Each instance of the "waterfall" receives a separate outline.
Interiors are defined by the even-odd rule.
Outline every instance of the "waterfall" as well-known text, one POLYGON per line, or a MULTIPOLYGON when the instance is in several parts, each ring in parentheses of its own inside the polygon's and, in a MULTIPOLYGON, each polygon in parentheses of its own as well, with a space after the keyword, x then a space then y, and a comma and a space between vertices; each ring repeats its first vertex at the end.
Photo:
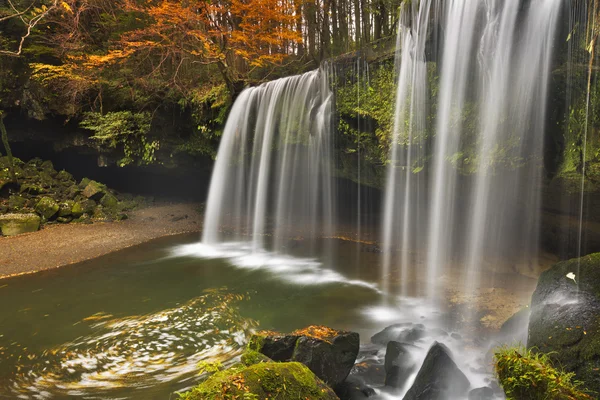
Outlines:
POLYGON ((398 80, 393 141, 390 151, 385 200, 385 223, 382 231, 384 252, 382 285, 393 276, 399 265, 402 295, 414 295, 415 287, 432 301, 438 300, 439 282, 450 269, 458 269, 465 292, 472 292, 480 286, 480 273, 483 268, 495 269, 498 258, 511 262, 534 262, 537 254, 546 105, 554 38, 561 9, 561 0, 532 0, 526 3, 495 0, 452 0, 445 2, 426 0, 401 7, 397 57, 398 80))
POLYGON ((271 245, 275 251, 283 251, 291 238, 314 237, 318 234, 330 235, 333 229, 333 194, 331 184, 331 137, 330 133, 331 97, 327 71, 322 69, 295 76, 280 79, 244 90, 235 101, 225 126, 212 176, 206 209, 202 242, 212 245, 226 241, 251 241, 252 251, 260 251, 271 245), (265 241, 269 236, 274 238, 272 242, 265 241), (223 229, 233 234, 223 234, 223 229))

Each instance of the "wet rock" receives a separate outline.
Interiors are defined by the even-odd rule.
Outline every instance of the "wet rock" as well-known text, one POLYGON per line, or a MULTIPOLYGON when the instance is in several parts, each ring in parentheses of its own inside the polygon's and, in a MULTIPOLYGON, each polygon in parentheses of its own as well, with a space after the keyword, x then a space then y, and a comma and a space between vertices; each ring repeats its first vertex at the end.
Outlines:
POLYGON ((527 335, 529 320, 531 312, 530 307, 524 307, 504 322, 499 331, 497 336, 499 341, 507 343, 527 343, 527 335))
POLYGON ((296 331, 289 335, 285 335, 271 332, 264 332, 253 335, 249 342, 248 349, 258 351, 276 361, 297 361, 305 365, 321 379, 333 387, 340 384, 347 377, 355 362, 359 349, 359 334, 354 332, 336 331, 327 327, 317 326, 311 326, 302 330, 296 331))
POLYGON ((33 232, 37 231, 40 225, 41 219, 38 215, 32 213, 26 214, 20 214, 11 213, 0 215, 0 230, 4 236, 12 236, 24 233, 33 232))
POLYGON ((386 372, 385 385, 396 388, 402 388, 406 383, 409 378, 417 369, 416 361, 409 350, 409 345, 400 342, 390 341, 387 346, 385 358, 385 370, 386 372))
POLYGON ((369 386, 361 379, 353 376, 349 376, 344 382, 337 386, 335 392, 341 400, 359 400, 368 398, 376 395, 375 390, 369 386))
POLYGON ((469 381, 456 365, 451 356, 450 350, 444 345, 435 341, 427 354, 412 386, 406 394, 403 400, 453 400, 465 397, 470 386, 469 381))
POLYGON ((87 185, 83 190, 82 194, 87 198, 92 199, 97 201, 104 197, 105 193, 105 186, 95 181, 90 181, 87 185))
POLYGON ((410 343, 418 340, 426 336, 426 332, 422 324, 413 325, 412 323, 401 323, 399 324, 395 324, 385 328, 383 331, 377 333, 371 338, 371 342, 376 344, 385 345, 391 341, 402 342, 406 342, 410 343))
POLYGON ((459 334, 455 332, 454 332, 450 334, 451 337, 456 340, 461 340, 462 338, 463 337, 459 334))
POLYGON ((247 366, 253 365, 264 362, 274 362, 273 360, 263 354, 253 350, 246 350, 243 355, 242 353, 241 360, 242 364, 246 365, 247 366))
POLYGON ((299 337, 296 335, 287 335, 274 332, 260 332, 252 335, 247 348, 261 353, 275 361, 289 361, 292 357, 296 343, 299 337))
POLYGON ((600 252, 587 256, 558 263, 548 270, 542 273, 532 297, 527 346, 548 354, 554 363, 563 367, 566 371, 575 373, 575 379, 583 381, 586 388, 600 393, 600 317, 600 252))
POLYGON ((62 223, 67 223, 71 222, 73 218, 69 216, 70 217, 58 217, 56 220, 57 222, 62 223))
POLYGON ((35 210, 40 216, 46 220, 48 220, 57 215, 59 210, 59 205, 55 200, 50 197, 42 197, 35 206, 35 210))
POLYGON ((471 390, 468 395, 468 400, 493 400, 495 397, 494 391, 489 387, 482 387, 471 390))

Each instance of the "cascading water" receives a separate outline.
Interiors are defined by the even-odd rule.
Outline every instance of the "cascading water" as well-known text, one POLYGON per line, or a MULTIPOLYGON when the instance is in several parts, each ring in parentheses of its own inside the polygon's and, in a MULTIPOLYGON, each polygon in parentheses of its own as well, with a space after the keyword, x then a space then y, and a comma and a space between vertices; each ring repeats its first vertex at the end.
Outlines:
POLYGON ((235 101, 225 127, 213 173, 207 203, 202 241, 206 244, 213 245, 225 241, 240 241, 250 234, 252 251, 262 251, 269 245, 276 251, 283 251, 291 238, 314 237, 318 234, 330 235, 333 229, 333 220, 330 155, 331 149, 330 123, 331 99, 327 72, 322 69, 295 76, 280 79, 244 90, 235 101), (222 235, 221 229, 232 230, 234 235, 222 235), (272 234, 274 238, 273 243, 266 243, 264 239, 272 234))
POLYGON ((421 265, 426 268, 421 279, 427 299, 439 300, 439 281, 450 268, 456 267, 466 292, 471 292, 479 286, 479 273, 483 267, 493 268, 496 258, 509 256, 512 263, 534 259, 536 255, 540 205, 539 200, 547 91, 554 39, 562 1, 533 0, 525 5, 519 2, 464 0, 439 3, 428 0, 402 6, 398 39, 398 80, 394 135, 386 189, 382 287, 392 278, 394 265, 400 265, 401 295, 415 294, 407 282, 415 278, 421 265), (435 74, 428 74, 430 59, 435 62, 435 74), (424 159, 423 149, 430 149, 431 159, 424 159))

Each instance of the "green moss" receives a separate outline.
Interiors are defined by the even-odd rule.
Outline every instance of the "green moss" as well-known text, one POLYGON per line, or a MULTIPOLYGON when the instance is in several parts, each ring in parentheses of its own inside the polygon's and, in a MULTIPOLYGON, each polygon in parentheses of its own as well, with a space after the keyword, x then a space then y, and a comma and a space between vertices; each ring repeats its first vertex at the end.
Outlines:
POLYGON ((45 219, 50 219, 58 213, 59 209, 59 205, 55 200, 50 197, 42 197, 36 205, 35 210, 39 215, 45 219))
POLYGON ((181 395, 184 400, 204 400, 247 399, 251 398, 293 400, 297 399, 332 400, 338 399, 334 392, 320 380, 305 366, 296 362, 288 363, 259 363, 248 367, 238 366, 216 373, 192 390, 181 395))
POLYGON ((519 400, 523 399, 534 400, 580 400, 593 399, 581 387, 581 383, 573 380, 574 374, 565 372, 559 369, 555 368, 547 355, 522 348, 500 348, 495 351, 495 368, 499 381, 505 392, 507 400, 519 400))
POLYGON ((270 358, 257 351, 251 350, 247 350, 241 357, 241 361, 243 365, 248 366, 249 366, 260 363, 269 362, 274 362, 270 358))

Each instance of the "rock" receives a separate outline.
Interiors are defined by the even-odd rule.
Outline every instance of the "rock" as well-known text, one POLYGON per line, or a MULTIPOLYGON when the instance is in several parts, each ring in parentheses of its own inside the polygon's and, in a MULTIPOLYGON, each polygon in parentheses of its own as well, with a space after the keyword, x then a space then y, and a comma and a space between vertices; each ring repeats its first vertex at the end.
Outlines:
POLYGON ((72 221, 73 219, 73 218, 69 216, 70 217, 58 217, 56 221, 60 223, 68 223, 72 221))
POLYGON ((489 387, 482 387, 471 390, 468 395, 468 400, 493 400, 495 397, 494 391, 489 387))
POLYGON ((249 366, 238 366, 216 373, 187 393, 182 394, 181 398, 187 400, 261 399, 291 399, 340 400, 333 391, 328 387, 305 366, 297 362, 288 362, 284 363, 260 363, 249 366))
POLYGON ((248 345, 248 349, 262 353, 274 361, 287 361, 291 360, 297 340, 300 337, 296 335, 286 335, 273 332, 264 331, 254 334, 250 339, 248 345))
POLYGON ((90 181, 87 185, 83 190, 82 194, 87 198, 95 200, 100 200, 105 194, 105 186, 95 181, 90 181))
POLYGON ((575 373, 575 379, 582 381, 586 388, 600 393, 600 300, 600 252, 580 258, 580 262, 576 259, 558 263, 548 270, 542 273, 532 297, 527 346, 548 354, 555 365, 561 365, 566 371, 575 373))
POLYGON ((42 197, 38 202, 35 207, 35 211, 42 217, 46 220, 48 220, 57 215, 59 210, 59 206, 55 200, 49 197, 42 197))
POLYGON ((76 203, 70 200, 65 201, 59 204, 59 209, 58 216, 61 217, 65 217, 73 215, 72 211, 74 207, 75 204, 76 203))
POLYGON ((13 213, 9 214, 0 215, 0 230, 4 236, 12 236, 24 233, 37 231, 39 228, 41 220, 39 216, 33 213, 25 214, 16 214, 13 213))
POLYGON ((296 331, 289 335, 285 335, 272 332, 263 332, 253 335, 249 342, 248 348, 259 352, 276 361, 297 361, 303 363, 321 379, 333 387, 339 384, 347 377, 355 362, 359 349, 360 342, 358 333, 352 332, 336 331, 327 327, 317 326, 311 326, 302 330, 296 331))
POLYGON ((85 187, 92 181, 88 178, 86 178, 84 177, 80 182, 78 185, 81 190, 85 189, 85 187))
POLYGON ((405 395, 404 400, 453 400, 466 397, 470 385, 469 381, 452 359, 450 351, 446 346, 435 341, 429 350, 412 386, 405 395))
POLYGON ((273 362, 273 360, 263 354, 256 351, 250 350, 246 350, 242 355, 241 358, 241 363, 247 366, 254 365, 263 362, 273 362))
POLYGON ((405 342, 412 343, 426 336, 426 332, 423 325, 419 324, 413 326, 413 323, 402 323, 398 324, 395 324, 385 328, 383 331, 377 333, 371 338, 371 342, 375 344, 386 345, 390 341, 405 342))
POLYGON ((393 341, 388 342, 385 357, 385 370, 386 372, 385 385, 396 388, 402 388, 413 373, 416 371, 417 367, 416 361, 409 350, 409 345, 393 341))
POLYGON ((112 209, 117 207, 118 203, 118 201, 116 197, 112 194, 107 192, 100 200, 100 204, 107 209, 112 209))
POLYGON ((26 193, 31 195, 35 195, 45 193, 46 189, 38 185, 32 184, 26 183, 28 184, 22 184, 20 188, 20 193, 26 193))
POLYGON ((454 332, 450 334, 451 337, 456 340, 462 340, 462 336, 458 333, 454 332))
POLYGON ((56 179, 63 182, 67 182, 73 180, 73 175, 68 172, 64 170, 62 170, 56 174, 56 179))
POLYGON ((330 330, 323 332, 323 327, 317 327, 311 326, 300 332, 302 334, 296 344, 292 358, 293 361, 297 361, 303 363, 321 379, 329 385, 334 388, 346 379, 355 362, 359 349, 360 342, 358 333, 330 330))
POLYGON ((48 171, 50 174, 50 171, 54 171, 55 174, 56 172, 54 169, 54 167, 52 161, 48 160, 44 161, 38 167, 42 170, 48 171))
POLYGON ((8 209, 11 211, 20 211, 24 208, 25 208, 27 203, 27 199, 19 195, 11 195, 10 197, 9 195, 8 205, 8 209))
POLYGON ((65 190, 66 196, 68 199, 75 200, 77 196, 81 193, 81 189, 76 185, 72 185, 65 190))
POLYGON ((335 392, 341 400, 356 400, 365 399, 370 397, 376 395, 375 390, 369 386, 362 380, 356 377, 349 376, 343 383, 337 386, 335 392))

